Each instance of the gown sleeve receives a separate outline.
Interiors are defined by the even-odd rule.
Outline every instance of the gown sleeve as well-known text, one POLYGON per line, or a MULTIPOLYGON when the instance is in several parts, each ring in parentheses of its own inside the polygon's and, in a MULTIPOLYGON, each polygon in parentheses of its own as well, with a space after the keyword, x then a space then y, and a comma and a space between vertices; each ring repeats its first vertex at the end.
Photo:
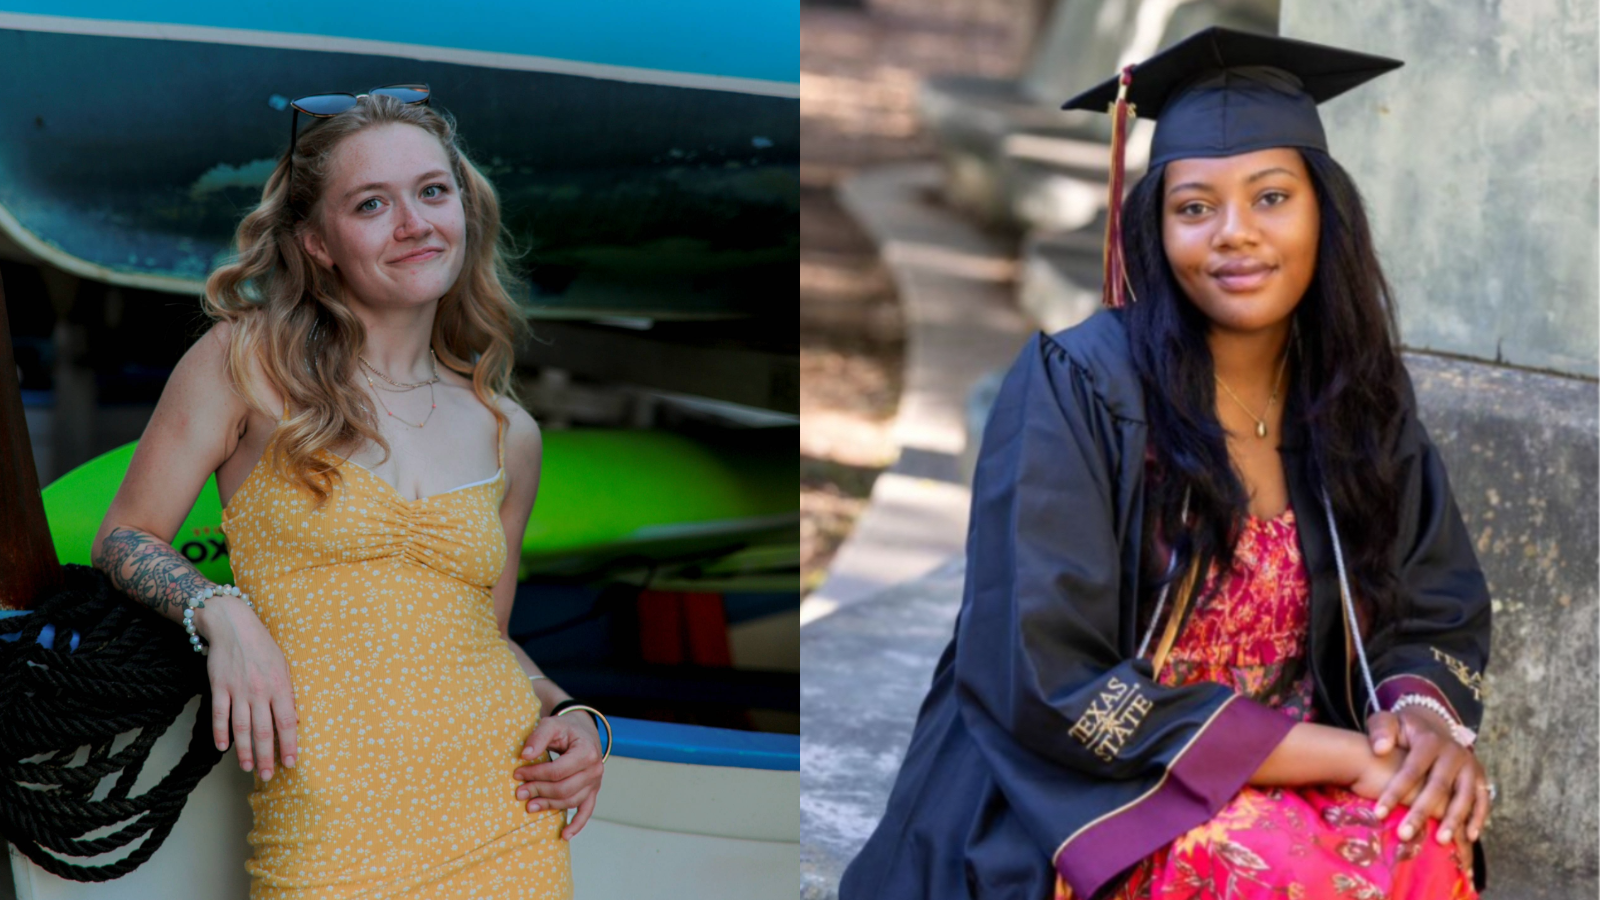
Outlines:
MULTIPOLYGON (((1385 710, 1404 694, 1422 694, 1444 703, 1469 729, 1478 730, 1483 714, 1483 675, 1490 649, 1491 598, 1468 532, 1456 504, 1443 463, 1425 428, 1412 414, 1404 425, 1413 451, 1406 474, 1397 551, 1401 599, 1406 608, 1403 619, 1378 649, 1372 661, 1378 703, 1385 710)), ((1411 410, 1416 408, 1408 380, 1405 393, 1411 410)))
POLYGON ((1028 347, 1007 375, 985 429, 975 482, 967 551, 968 573, 955 638, 954 679, 958 711, 1006 801, 1073 889, 1086 898, 1138 860, 1207 820, 1236 794, 1294 724, 1291 718, 1211 682, 1170 689, 1154 681, 1148 661, 1131 659, 1132 589, 1126 542, 1138 540, 1139 481, 1121 467, 1143 464, 1144 424, 1113 412, 1096 386, 1099 374, 1043 335, 1028 347))

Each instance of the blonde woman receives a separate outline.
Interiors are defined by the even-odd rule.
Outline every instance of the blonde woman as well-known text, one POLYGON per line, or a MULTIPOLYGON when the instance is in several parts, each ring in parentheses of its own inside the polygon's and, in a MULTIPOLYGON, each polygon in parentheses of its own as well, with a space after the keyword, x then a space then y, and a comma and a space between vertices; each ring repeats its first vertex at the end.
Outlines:
POLYGON ((217 324, 187 352, 169 381, 95 542, 94 561, 126 593, 190 630, 195 649, 207 651, 214 739, 254 773, 251 898, 384 896, 570 897, 568 844, 591 816, 603 773, 602 738, 590 714, 550 715, 568 696, 507 636, 519 546, 539 486, 539 427, 510 397, 514 345, 525 325, 508 293, 495 190, 458 146, 453 119, 429 107, 425 85, 296 100, 295 110, 322 117, 296 138, 237 232, 238 257, 207 280, 206 308, 217 324), (237 588, 203 597, 210 584, 169 543, 207 478, 216 473, 237 588))

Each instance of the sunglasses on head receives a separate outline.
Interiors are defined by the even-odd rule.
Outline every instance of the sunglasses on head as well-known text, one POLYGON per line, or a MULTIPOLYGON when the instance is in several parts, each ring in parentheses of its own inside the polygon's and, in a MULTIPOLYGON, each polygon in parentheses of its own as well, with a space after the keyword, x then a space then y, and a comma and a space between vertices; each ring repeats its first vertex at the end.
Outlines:
POLYGON ((293 156, 298 134, 297 125, 298 115, 302 113, 315 118, 329 118, 351 109, 363 98, 372 95, 390 96, 406 104, 421 103, 427 105, 431 88, 425 84, 401 84, 376 87, 360 95, 344 92, 318 94, 303 97, 290 102, 293 111, 291 123, 291 142, 289 146, 290 176, 293 171, 293 156))

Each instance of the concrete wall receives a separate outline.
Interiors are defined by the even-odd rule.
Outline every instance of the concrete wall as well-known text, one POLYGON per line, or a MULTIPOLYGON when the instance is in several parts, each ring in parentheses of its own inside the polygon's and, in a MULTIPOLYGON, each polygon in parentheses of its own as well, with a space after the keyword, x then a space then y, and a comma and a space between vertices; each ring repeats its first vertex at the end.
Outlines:
POLYGON ((1422 354, 1407 354, 1406 363, 1416 386, 1422 419, 1439 449, 1494 599, 1491 657, 1485 678, 1485 713, 1479 755, 1500 793, 1486 837, 1490 878, 1497 897, 1594 897, 1596 884, 1600 791, 1597 787, 1596 664, 1600 527, 1595 488, 1600 447, 1600 390, 1593 382, 1422 354))
POLYGON ((1387 272, 1399 296, 1403 338, 1408 346, 1590 377, 1597 376, 1597 244, 1600 189, 1597 185, 1597 0, 1344 0, 1282 0, 1280 34, 1403 59, 1405 67, 1322 106, 1333 154, 1353 175, 1367 199, 1387 272))
POLYGON ((1501 795, 1489 836, 1491 884, 1513 896, 1594 896, 1597 865, 1596 701, 1597 529, 1597 376, 1600 372, 1600 269, 1600 175, 1596 112, 1600 89, 1596 0, 1422 0, 1418 2, 1283 0, 1280 34, 1400 58, 1407 66, 1322 106, 1333 155, 1351 172, 1366 199, 1381 256, 1397 294, 1408 357, 1425 420, 1442 452, 1494 595, 1496 620, 1481 754, 1501 795))

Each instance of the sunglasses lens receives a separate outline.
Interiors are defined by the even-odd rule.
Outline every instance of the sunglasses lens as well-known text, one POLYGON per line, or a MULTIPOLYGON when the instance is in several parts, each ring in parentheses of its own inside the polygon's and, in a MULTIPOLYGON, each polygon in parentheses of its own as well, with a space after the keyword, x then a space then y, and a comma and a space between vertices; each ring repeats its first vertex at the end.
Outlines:
POLYGON ((292 101, 292 105, 302 112, 315 116, 332 116, 349 109, 355 105, 357 101, 353 95, 345 93, 308 96, 292 101))
POLYGON ((429 86, 418 84, 408 84, 406 85, 392 85, 372 89, 369 93, 390 96, 404 103, 413 103, 426 100, 430 92, 429 86))

